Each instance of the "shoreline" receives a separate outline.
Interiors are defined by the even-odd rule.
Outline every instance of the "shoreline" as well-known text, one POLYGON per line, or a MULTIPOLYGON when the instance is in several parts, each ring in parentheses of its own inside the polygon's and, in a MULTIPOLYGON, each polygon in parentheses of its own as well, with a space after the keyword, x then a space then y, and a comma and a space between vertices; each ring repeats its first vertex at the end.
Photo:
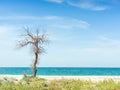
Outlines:
MULTIPOLYGON (((97 82, 106 80, 110 80, 111 79, 117 82, 120 82, 120 76, 56 76, 52 75, 54 76, 44 75, 46 76, 42 75, 37 75, 38 78, 43 78, 47 80, 59 80, 63 79, 74 80, 82 80, 86 81, 87 80, 88 81, 97 82)), ((23 77, 23 75, 12 75, 0 74, 0 79, 5 78, 14 78, 18 80, 18 81, 22 79, 23 77)))

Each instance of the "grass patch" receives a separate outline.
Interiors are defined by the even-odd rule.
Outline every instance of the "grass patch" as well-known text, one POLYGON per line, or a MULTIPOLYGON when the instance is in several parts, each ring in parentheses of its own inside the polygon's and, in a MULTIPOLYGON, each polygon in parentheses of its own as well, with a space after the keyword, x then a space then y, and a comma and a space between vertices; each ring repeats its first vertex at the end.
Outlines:
POLYGON ((0 90, 120 90, 120 82, 115 82, 114 80, 110 79, 111 80, 106 80, 98 82, 87 81, 77 80, 69 80, 65 79, 57 80, 52 80, 48 81, 42 78, 37 78, 37 77, 35 78, 27 77, 22 79, 17 83, 15 83, 15 79, 7 79, 7 78, 4 80, 0 80, 0 90))

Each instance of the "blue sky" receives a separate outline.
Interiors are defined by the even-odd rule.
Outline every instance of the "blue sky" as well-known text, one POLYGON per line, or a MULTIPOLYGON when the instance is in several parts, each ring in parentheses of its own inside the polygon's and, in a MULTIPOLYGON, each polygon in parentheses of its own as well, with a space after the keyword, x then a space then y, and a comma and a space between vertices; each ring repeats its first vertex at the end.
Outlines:
POLYGON ((46 31, 49 35, 50 43, 46 48, 45 46, 47 54, 44 54, 40 56, 40 60, 38 66, 47 67, 119 67, 120 65, 120 16, 120 1, 118 0, 0 0, 0 46, 1 44, 0 51, 0 66, 4 67, 7 66, 30 66, 34 57, 29 47, 21 49, 16 49, 17 40, 19 40, 21 34, 24 34, 24 30, 23 27, 28 25, 33 33, 36 28, 38 28, 41 30, 46 31))

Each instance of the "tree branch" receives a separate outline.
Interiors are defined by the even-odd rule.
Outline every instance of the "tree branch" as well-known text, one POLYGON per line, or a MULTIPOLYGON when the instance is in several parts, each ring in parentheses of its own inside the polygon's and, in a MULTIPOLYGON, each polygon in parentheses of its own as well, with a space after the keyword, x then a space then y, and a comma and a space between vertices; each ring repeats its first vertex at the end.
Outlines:
POLYGON ((27 34, 27 36, 28 36, 33 40, 35 40, 33 35, 29 32, 29 27, 25 27, 27 28, 23 28, 26 30, 27 34))
POLYGON ((21 48, 22 47, 27 46, 29 44, 34 44, 34 42, 28 41, 26 42, 22 42, 19 44, 21 48))

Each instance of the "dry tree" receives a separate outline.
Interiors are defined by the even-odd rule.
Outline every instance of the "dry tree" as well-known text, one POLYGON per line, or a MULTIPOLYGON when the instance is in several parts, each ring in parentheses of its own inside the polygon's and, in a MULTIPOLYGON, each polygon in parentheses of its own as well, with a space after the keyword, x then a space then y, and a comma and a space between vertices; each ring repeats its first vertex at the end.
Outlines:
POLYGON ((48 35, 44 32, 40 33, 38 28, 37 30, 36 28, 36 32, 33 34, 31 33, 29 27, 25 27, 27 28, 23 28, 25 29, 26 33, 23 37, 23 40, 20 40, 18 43, 19 47, 21 48, 25 46, 30 45, 33 49, 33 51, 31 52, 33 52, 35 57, 34 60, 32 67, 33 69, 34 74, 33 72, 33 77, 36 77, 37 71, 37 65, 39 58, 38 60, 39 54, 41 54, 45 52, 45 50, 43 46, 43 45, 48 43, 49 41, 47 37, 48 35))

